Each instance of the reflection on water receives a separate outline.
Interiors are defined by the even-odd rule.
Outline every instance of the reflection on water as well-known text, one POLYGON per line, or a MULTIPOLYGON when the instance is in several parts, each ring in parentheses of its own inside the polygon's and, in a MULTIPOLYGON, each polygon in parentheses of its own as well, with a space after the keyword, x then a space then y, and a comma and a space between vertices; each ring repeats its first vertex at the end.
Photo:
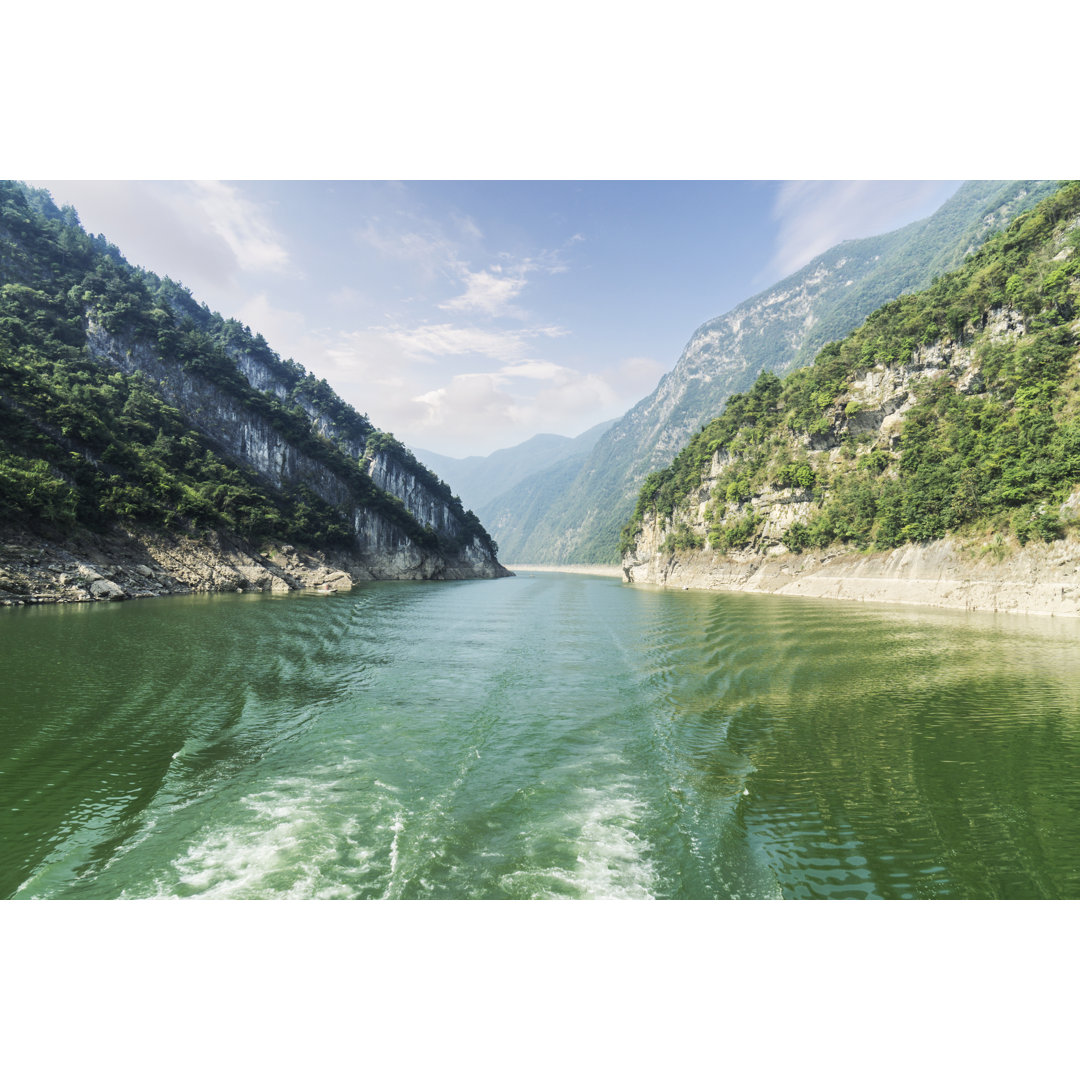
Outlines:
POLYGON ((1072 621, 872 607, 797 599, 628 588, 609 578, 539 574, 496 582, 370 585, 339 596, 227 596, 0 612, 0 653, 6 677, 0 707, 0 896, 111 897, 163 896, 379 898, 1080 897, 1080 626, 1072 621))
POLYGON ((700 775, 695 792, 730 790, 735 776, 748 776, 739 814, 748 847, 767 865, 785 897, 1032 897, 1080 895, 1076 859, 1080 790, 1075 771, 1080 749, 1080 635, 1076 623, 838 605, 786 603, 777 598, 700 596, 685 601, 697 610, 698 640, 686 635, 686 615, 668 608, 654 636, 672 688, 672 715, 685 768, 700 775))

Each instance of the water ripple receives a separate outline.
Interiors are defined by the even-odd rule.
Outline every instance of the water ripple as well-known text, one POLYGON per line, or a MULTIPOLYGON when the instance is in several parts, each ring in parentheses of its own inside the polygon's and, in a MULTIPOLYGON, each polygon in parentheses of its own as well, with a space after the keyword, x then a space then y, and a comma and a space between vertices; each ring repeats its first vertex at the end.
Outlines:
POLYGON ((0 895, 81 897, 504 898, 811 898, 1080 897, 1080 634, 1056 620, 1010 620, 781 598, 630 589, 610 580, 538 573, 504 582, 378 583, 331 597, 205 597, 96 608, 78 615, 42 610, 0 614, 0 643, 8 670, 23 673, 0 702, 0 895))

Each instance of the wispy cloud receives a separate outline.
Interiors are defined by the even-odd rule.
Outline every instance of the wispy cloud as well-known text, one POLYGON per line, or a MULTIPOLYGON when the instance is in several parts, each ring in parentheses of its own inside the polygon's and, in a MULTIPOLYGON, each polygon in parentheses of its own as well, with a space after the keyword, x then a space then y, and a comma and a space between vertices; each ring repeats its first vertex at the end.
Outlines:
MULTIPOLYGON (((530 316, 516 304, 534 275, 567 272, 568 266, 560 250, 543 250, 526 253, 488 252, 483 251, 484 234, 469 216, 451 212, 446 219, 448 226, 431 220, 418 210, 400 210, 395 214, 374 216, 353 233, 356 241, 395 261, 411 263, 428 283, 448 282, 455 292, 447 297, 434 299, 439 310, 490 319, 511 318, 524 322, 530 316)), ((566 247, 582 242, 581 234, 576 234, 566 242, 566 247)))
POLYGON ((465 287, 465 292, 438 305, 442 310, 472 312, 492 318, 498 317, 527 318, 527 313, 512 303, 525 289, 531 275, 564 273, 568 271, 568 266, 558 251, 542 251, 537 254, 513 261, 506 255, 502 256, 510 263, 498 262, 483 270, 474 271, 461 261, 454 268, 465 287))
MULTIPOLYGON (((462 241, 448 235, 436 224, 418 215, 401 213, 391 220, 377 215, 353 232, 353 236, 358 243, 370 247, 384 256, 402 262, 412 263, 426 280, 441 277, 455 277, 460 262, 459 251, 462 241)), ((468 237, 479 236, 479 231, 466 219, 455 219, 462 234, 468 237)))
POLYGON ((236 189, 221 181, 192 181, 191 186, 198 206, 204 215, 209 229, 223 240, 243 270, 259 272, 282 272, 290 269, 289 255, 262 209, 236 189))
POLYGON ((556 326, 501 330, 491 330, 470 326, 461 326, 450 323, 426 324, 410 328, 373 328, 373 332, 381 334, 385 339, 398 345, 405 354, 413 359, 426 360, 448 357, 480 356, 502 362, 522 357, 529 348, 531 340, 541 337, 553 338, 565 335, 566 331, 556 326))
POLYGON ((778 226, 776 248, 768 273, 781 278, 802 267, 813 258, 840 242, 884 233, 932 213, 958 185, 948 181, 805 181, 787 182, 780 186, 772 215, 778 226))
POLYGON ((474 272, 462 267, 460 272, 467 289, 464 293, 438 305, 442 310, 455 311, 476 311, 488 316, 511 315, 519 314, 510 304, 519 295, 526 285, 526 276, 522 273, 505 273, 501 266, 495 265, 491 269, 474 272))

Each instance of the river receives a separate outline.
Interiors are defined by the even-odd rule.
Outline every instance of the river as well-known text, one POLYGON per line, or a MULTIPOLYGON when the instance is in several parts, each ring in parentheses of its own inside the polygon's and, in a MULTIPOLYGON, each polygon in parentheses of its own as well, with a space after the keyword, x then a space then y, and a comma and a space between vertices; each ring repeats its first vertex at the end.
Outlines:
POLYGON ((0 896, 7 898, 886 898, 1079 898, 1080 879, 1080 622, 737 594, 662 591, 579 574, 527 573, 500 581, 368 584, 342 594, 192 596, 125 603, 24 608, 0 611, 0 829, 0 896))

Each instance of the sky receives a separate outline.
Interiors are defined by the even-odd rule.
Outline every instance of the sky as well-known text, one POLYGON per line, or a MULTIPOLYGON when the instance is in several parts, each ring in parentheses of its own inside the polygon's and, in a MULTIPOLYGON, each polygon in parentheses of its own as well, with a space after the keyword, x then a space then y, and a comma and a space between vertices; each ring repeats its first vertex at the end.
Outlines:
POLYGON ((261 333, 278 353, 301 363, 377 424, 412 447, 455 457, 486 454, 543 432, 572 436, 621 415, 656 387, 698 326, 781 279, 839 241, 883 233, 931 213, 955 191, 960 181, 414 181, 72 181, 27 179, 76 209, 87 231, 104 234, 131 262, 187 285, 197 300, 261 333))

